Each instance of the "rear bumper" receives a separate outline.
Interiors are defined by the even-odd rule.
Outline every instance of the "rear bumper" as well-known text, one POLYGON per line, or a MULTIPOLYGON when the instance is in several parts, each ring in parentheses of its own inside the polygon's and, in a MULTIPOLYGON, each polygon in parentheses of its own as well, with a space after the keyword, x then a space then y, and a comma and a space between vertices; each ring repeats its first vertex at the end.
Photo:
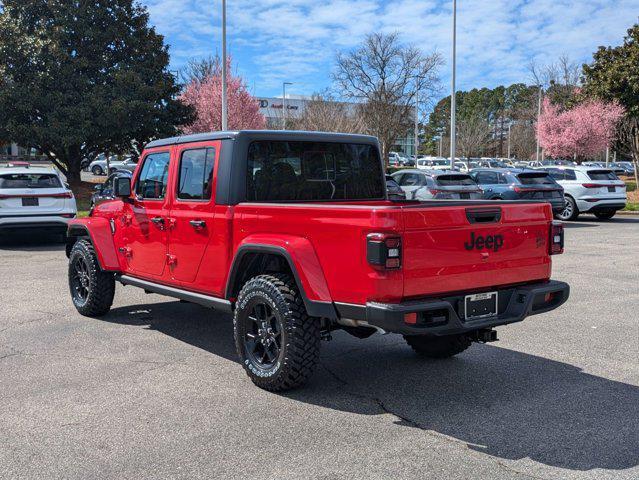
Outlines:
POLYGON ((409 335, 428 335, 439 336, 463 333, 522 321, 529 316, 550 311, 560 306, 568 300, 570 290, 567 283, 556 281, 539 283, 504 289, 496 289, 499 293, 499 302, 498 315, 474 320, 465 320, 463 311, 465 294, 423 301, 411 301, 398 304, 387 304, 370 302, 363 306, 335 304, 341 317, 359 320, 388 332, 409 335), (417 313, 417 324, 406 324, 405 314, 417 313))
POLYGON ((23 216, 25 217, 12 216, 0 217, 0 231, 11 231, 32 229, 43 230, 54 230, 62 233, 66 232, 68 224, 71 218, 67 218, 57 215, 44 215, 40 216, 23 216))
POLYGON ((627 200, 626 197, 618 197, 614 198, 604 199, 589 198, 577 200, 577 206, 580 212, 584 213, 589 212, 593 213, 599 211, 620 210, 625 208, 627 200))

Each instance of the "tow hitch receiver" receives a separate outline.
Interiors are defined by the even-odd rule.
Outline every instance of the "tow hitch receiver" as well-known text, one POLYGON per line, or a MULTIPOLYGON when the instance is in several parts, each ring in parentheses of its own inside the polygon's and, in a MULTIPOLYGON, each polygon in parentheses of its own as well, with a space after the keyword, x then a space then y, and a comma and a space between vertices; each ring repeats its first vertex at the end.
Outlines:
POLYGON ((470 339, 474 342, 482 343, 486 343, 498 341, 497 334, 496 330, 490 329, 483 329, 472 332, 470 335, 470 339))

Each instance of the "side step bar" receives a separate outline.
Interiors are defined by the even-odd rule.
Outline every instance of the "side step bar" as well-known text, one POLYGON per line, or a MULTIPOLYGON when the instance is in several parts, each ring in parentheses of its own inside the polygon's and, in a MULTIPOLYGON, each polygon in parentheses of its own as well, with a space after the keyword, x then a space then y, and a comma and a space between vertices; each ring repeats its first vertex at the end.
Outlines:
POLYGON ((206 295, 159 284, 145 280, 140 279, 126 275, 120 275, 115 278, 124 285, 129 285, 141 288, 148 292, 155 293, 175 298, 204 306, 204 307, 216 309, 224 312, 231 313, 232 309, 231 302, 225 299, 206 295))

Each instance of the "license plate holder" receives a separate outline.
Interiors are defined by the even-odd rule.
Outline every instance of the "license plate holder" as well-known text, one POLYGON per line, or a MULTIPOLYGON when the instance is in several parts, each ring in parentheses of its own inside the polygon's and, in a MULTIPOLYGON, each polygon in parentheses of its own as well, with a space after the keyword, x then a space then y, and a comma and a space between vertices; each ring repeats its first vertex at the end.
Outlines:
POLYGON ((498 292, 496 291, 470 295, 465 296, 464 303, 464 312, 466 320, 472 320, 494 316, 496 316, 498 312, 498 292))
POLYGON ((616 187, 612 186, 609 186, 608 188, 608 192, 611 192, 612 193, 616 191, 616 187))
POLYGON ((23 197, 22 200, 22 206, 25 207, 35 207, 39 206, 39 199, 36 197, 23 197))

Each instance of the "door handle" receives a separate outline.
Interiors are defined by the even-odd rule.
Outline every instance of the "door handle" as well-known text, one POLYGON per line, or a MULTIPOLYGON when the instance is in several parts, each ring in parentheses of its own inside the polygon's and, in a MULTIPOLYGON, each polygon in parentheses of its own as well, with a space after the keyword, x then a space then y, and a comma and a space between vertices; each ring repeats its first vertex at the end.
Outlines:
POLYGON ((153 217, 152 219, 151 217, 151 222, 158 226, 162 231, 164 228, 165 223, 165 219, 162 217, 153 217))
POLYGON ((188 223, 190 223, 190 225, 196 229, 202 229, 206 227, 206 222, 202 220, 192 220, 188 223))

